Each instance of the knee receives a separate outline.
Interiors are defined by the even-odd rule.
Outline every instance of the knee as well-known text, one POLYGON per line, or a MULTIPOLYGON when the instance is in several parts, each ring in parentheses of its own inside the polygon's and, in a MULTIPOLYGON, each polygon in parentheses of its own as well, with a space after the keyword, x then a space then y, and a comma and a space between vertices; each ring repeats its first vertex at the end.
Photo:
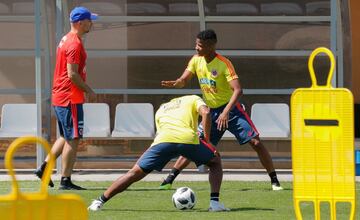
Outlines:
POLYGON ((252 147, 253 149, 257 151, 260 150, 262 150, 260 149, 264 147, 263 146, 259 138, 255 138, 251 139, 249 143, 252 147))
POLYGON ((132 181, 133 182, 137 181, 143 178, 143 177, 145 173, 140 169, 136 169, 132 168, 134 169, 129 170, 127 174, 128 179, 132 181))
POLYGON ((221 168, 222 164, 221 166, 221 158, 220 156, 216 156, 212 158, 207 165, 210 169, 212 169, 221 168))
POLYGON ((212 158, 209 162, 211 164, 220 164, 221 163, 221 159, 220 156, 216 156, 212 158))
POLYGON ((65 140, 70 147, 75 150, 76 150, 79 144, 79 139, 73 139, 71 140, 65 140))

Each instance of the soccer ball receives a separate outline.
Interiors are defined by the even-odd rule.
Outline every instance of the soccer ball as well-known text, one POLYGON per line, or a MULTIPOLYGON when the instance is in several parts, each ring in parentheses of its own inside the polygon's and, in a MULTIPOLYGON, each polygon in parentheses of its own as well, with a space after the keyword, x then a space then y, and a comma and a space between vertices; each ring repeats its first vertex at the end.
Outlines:
POLYGON ((196 202, 195 194, 190 188, 186 187, 180 187, 182 188, 178 188, 174 194, 173 193, 172 200, 174 205, 177 209, 182 210, 191 209, 195 206, 196 202))

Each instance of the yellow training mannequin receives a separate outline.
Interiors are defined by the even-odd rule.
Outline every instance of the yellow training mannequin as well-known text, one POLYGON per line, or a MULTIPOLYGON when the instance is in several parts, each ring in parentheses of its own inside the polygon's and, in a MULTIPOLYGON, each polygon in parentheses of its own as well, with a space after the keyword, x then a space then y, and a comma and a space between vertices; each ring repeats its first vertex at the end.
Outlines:
POLYGON ((44 139, 35 137, 21 137, 12 142, 7 151, 5 157, 5 166, 12 179, 12 190, 9 194, 0 196, 0 212, 1 219, 12 220, 71 220, 83 220, 88 219, 88 214, 84 202, 78 195, 68 194, 48 195, 48 183, 50 179, 51 172, 54 166, 54 156, 50 153, 50 159, 46 167, 39 191, 35 192, 30 192, 24 193, 20 191, 15 175, 12 162, 13 156, 16 150, 23 145, 38 143, 44 147, 49 154, 50 150, 49 144, 44 139))
POLYGON ((354 137, 353 96, 349 90, 342 88, 332 88, 330 83, 335 66, 335 60, 331 51, 323 46, 313 51, 309 59, 308 65, 312 82, 311 88, 302 88, 296 89, 292 95, 291 100, 292 157, 293 181, 294 193, 293 191, 295 213, 298 220, 302 219, 300 207, 301 202, 314 202, 314 215, 316 220, 320 220, 320 203, 328 202, 330 206, 330 213, 331 219, 336 219, 336 202, 351 202, 351 208, 350 219, 355 219, 355 187, 354 164, 354 137), (313 67, 313 60, 319 53, 324 53, 329 56, 331 65, 326 85, 322 86, 317 85, 316 78, 313 67))

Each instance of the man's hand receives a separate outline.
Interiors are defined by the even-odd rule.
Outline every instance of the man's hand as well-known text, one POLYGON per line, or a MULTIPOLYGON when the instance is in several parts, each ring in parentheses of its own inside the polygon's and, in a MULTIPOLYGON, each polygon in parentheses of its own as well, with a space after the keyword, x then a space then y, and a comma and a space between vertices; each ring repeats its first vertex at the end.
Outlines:
POLYGON ((88 89, 90 90, 86 93, 90 96, 96 96, 96 93, 91 89, 88 89))
POLYGON ((180 79, 176 79, 178 80, 166 81, 161 81, 161 85, 165 87, 174 88, 182 88, 186 85, 185 84, 184 80, 180 79))
POLYGON ((161 81, 161 86, 168 87, 174 87, 176 82, 175 80, 171 81, 161 81))
POLYGON ((89 89, 86 93, 86 98, 88 101, 89 102, 93 102, 95 101, 96 103, 96 94, 90 87, 89 89))
POLYGON ((228 113, 226 113, 222 112, 219 116, 217 120, 216 121, 217 125, 217 129, 221 131, 222 130, 226 130, 228 127, 229 116, 228 113))
POLYGON ((161 81, 161 85, 165 87, 174 88, 183 88, 186 84, 188 82, 191 80, 193 73, 186 69, 183 73, 177 80, 167 81, 161 81))

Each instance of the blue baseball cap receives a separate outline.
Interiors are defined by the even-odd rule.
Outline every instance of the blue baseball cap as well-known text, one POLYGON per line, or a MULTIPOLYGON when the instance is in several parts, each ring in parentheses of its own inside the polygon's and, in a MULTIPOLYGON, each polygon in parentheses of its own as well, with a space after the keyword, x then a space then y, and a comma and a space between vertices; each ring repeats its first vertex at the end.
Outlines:
POLYGON ((91 13, 87 8, 83 7, 76 7, 71 11, 70 16, 70 22, 73 23, 83 20, 87 19, 91 20, 95 20, 99 17, 97 16, 99 15, 91 13))

